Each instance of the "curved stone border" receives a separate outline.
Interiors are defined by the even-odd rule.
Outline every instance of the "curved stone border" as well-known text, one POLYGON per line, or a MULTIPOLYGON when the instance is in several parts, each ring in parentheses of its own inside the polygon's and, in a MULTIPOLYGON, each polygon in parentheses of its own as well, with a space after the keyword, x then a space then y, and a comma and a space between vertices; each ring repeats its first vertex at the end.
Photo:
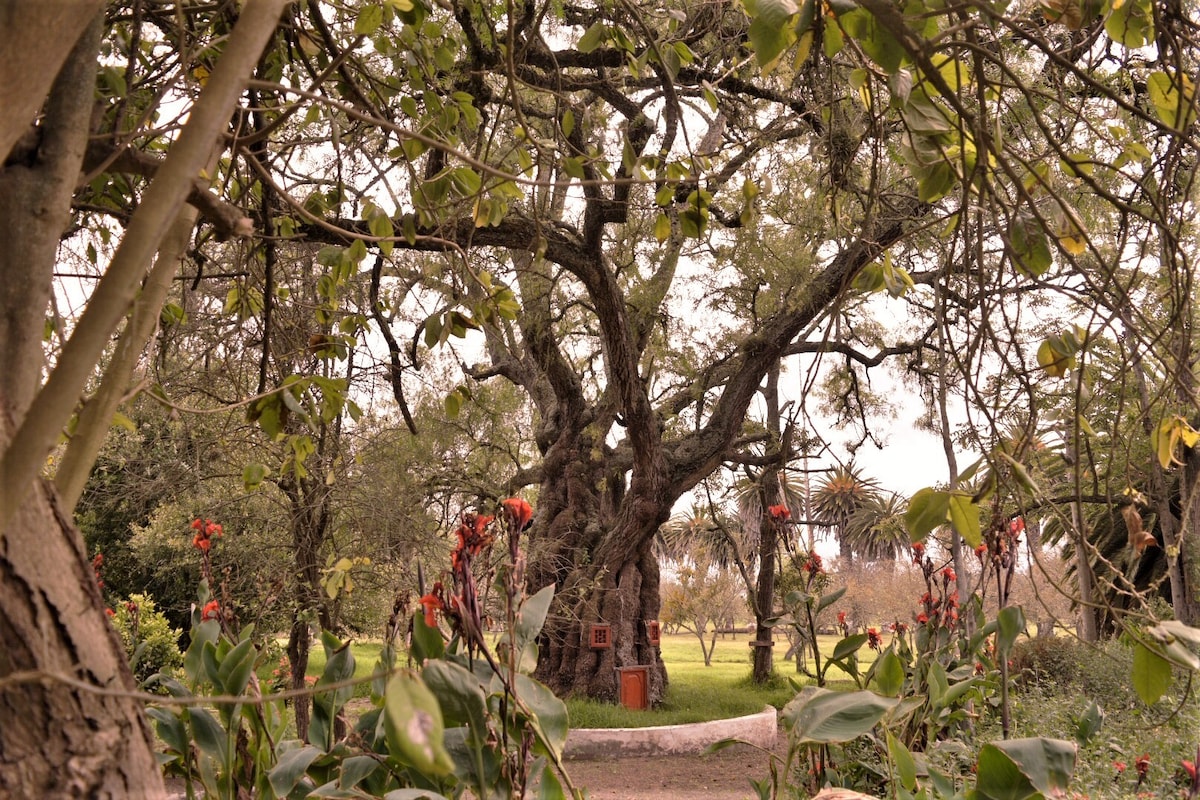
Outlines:
POLYGON ((774 747, 777 734, 777 710, 768 705, 761 713, 741 717, 698 723, 637 728, 589 729, 570 729, 565 747, 565 757, 569 759, 588 759, 699 753, 712 744, 724 739, 735 738, 769 749, 774 747))

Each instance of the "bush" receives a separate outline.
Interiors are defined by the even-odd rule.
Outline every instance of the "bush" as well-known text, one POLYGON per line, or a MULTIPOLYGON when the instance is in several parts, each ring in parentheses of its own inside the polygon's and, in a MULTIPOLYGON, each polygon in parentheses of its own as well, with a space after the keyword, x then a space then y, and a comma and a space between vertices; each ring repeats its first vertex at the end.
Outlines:
POLYGON ((1076 638, 1063 636, 1048 636, 1019 641, 1014 644, 1011 653, 1011 668, 1010 672, 1019 685, 1039 685, 1048 683, 1063 687, 1071 686, 1079 683, 1082 658, 1080 651, 1085 647, 1076 638))
POLYGON ((127 602, 118 604, 112 616, 111 620, 122 641, 135 676, 139 683, 143 683, 152 676, 160 672, 169 674, 183 665, 183 655, 179 647, 180 630, 171 627, 166 617, 156 608, 154 600, 148 595, 132 594, 127 602))
POLYGON ((1020 686, 1051 684, 1061 689, 1074 688, 1079 695, 1100 701, 1107 707, 1117 707, 1133 700, 1130 682, 1132 655, 1130 649, 1115 638, 1098 645, 1088 645, 1071 636, 1048 636, 1019 641, 1014 646, 1012 652, 1012 675, 1020 686))

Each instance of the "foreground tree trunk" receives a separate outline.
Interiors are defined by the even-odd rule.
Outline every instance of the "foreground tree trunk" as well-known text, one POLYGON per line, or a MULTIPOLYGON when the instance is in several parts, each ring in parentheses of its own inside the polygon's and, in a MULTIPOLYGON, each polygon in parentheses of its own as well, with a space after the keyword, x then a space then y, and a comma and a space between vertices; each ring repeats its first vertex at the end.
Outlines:
MULTIPOLYGON (((59 507, 51 486, 41 483, 17 512, 0 542, 0 720, 0 796, 16 798, 155 798, 165 795, 141 701, 132 697, 135 685, 122 645, 106 619, 102 597, 91 570, 79 532, 59 507)), ((10 434, 5 424, 0 439, 10 434)))

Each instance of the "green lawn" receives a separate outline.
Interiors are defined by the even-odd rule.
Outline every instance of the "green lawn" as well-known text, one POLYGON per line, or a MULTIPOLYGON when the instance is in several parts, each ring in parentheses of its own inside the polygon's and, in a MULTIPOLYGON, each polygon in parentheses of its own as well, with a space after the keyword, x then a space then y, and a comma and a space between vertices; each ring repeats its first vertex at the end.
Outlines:
MULTIPOLYGON (((780 660, 787 649, 786 640, 776 643, 775 678, 766 686, 756 686, 751 681, 749 636, 741 633, 734 637, 718 638, 710 666, 705 667, 699 642, 693 634, 662 635, 661 651, 668 675, 668 691, 662 705, 648 711, 631 711, 620 706, 573 698, 567 700, 572 727, 638 727, 696 722, 739 716, 759 712, 767 704, 780 708, 796 694, 788 680, 789 676, 801 683, 809 681, 796 672, 793 662, 780 660)), ((840 637, 820 636, 819 642, 823 653, 830 653, 840 637)), ((849 681, 845 674, 835 669, 828 674, 832 686, 836 688, 849 681)), ((859 654, 867 665, 873 660, 875 653, 864 648, 859 654)))
MULTIPOLYGON (((805 684, 808 680, 796 672, 793 662, 780 660, 787 648, 786 641, 776 643, 776 676, 767 686, 755 686, 750 679, 751 671, 749 637, 743 634, 718 638, 710 666, 705 666, 698 640, 691 634, 662 635, 661 650, 668 674, 668 691, 663 703, 650 711, 633 711, 617 705, 572 698, 567 700, 572 727, 639 727, 697 722, 756 713, 767 704, 780 708, 796 694, 787 677, 805 684)), ((363 681, 354 695, 367 698, 371 689, 369 681, 379 657, 380 642, 352 642, 351 649, 355 659, 355 678, 363 681)), ((308 675, 321 676, 326 661, 323 648, 317 643, 309 656, 308 675)), ((832 688, 850 688, 847 676, 834 668, 828 675, 832 688)), ((822 635, 819 639, 823 654, 831 652, 839 637, 822 635)), ((864 648, 859 652, 866 665, 874 658, 874 652, 864 648)))

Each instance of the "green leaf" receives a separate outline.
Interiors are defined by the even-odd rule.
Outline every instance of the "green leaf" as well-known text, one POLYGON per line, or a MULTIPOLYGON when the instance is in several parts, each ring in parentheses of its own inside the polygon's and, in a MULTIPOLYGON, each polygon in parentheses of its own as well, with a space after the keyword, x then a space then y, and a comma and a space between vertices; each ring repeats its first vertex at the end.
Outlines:
POLYGON ((1139 697, 1148 705, 1152 705, 1160 699, 1170 685, 1171 677, 1171 667, 1169 662, 1139 642, 1134 647, 1132 671, 1133 686, 1139 697))
POLYGON ((916 763, 912 754, 904 744, 894 737, 892 733, 888 730, 887 737, 888 753, 899 777, 901 785, 910 792, 915 791, 916 787, 916 763))
POLYGON ((1038 278, 1045 274, 1052 264, 1052 257, 1046 234, 1034 220, 1024 216, 1017 216, 1010 225, 1008 235, 1009 252, 1018 271, 1029 277, 1038 278))
POLYGON ((284 742, 280 744, 276 765, 268 773, 268 779, 273 790, 279 797, 288 797, 304 777, 310 765, 324 754, 321 750, 310 745, 295 747, 295 742, 284 742))
POLYGON ((840 16, 842 29, 860 44, 868 56, 889 74, 893 74, 898 70, 905 53, 904 49, 892 34, 878 21, 876 17, 865 9, 860 8, 840 16))
POLYGON ((1091 700, 1080 715, 1071 719, 1074 725, 1074 735, 1076 743, 1082 748, 1101 730, 1105 716, 1104 712, 1099 704, 1091 700))
POLYGON ((981 524, 980 520, 981 512, 980 506, 975 503, 971 495, 963 493, 953 492, 948 499, 948 512, 952 525, 962 538, 973 548, 979 545, 982 540, 981 524))
POLYGON ((1027 622, 1020 606, 1008 606, 1001 610, 997 617, 997 647, 1000 658, 1007 659, 1008 655, 1018 636, 1026 631, 1027 622))
POLYGON ((877 690, 881 694, 888 697, 897 697, 903 688, 905 676, 904 666, 900 658, 894 651, 894 646, 890 646, 879 658, 874 666, 874 676, 877 690))
POLYGON ((247 493, 255 491, 259 487, 270 473, 270 471, 266 465, 255 463, 246 466, 243 471, 243 481, 244 489, 247 493))
POLYGON ((752 21, 748 31, 748 36, 751 48, 755 52, 756 60, 764 73, 768 72, 775 66, 784 50, 795 40, 795 30, 785 23, 800 10, 793 0, 761 0, 756 3, 752 13, 752 21))
POLYGON ((785 726, 790 729, 796 744, 814 743, 823 744, 847 742, 865 734, 875 726, 887 711, 896 705, 896 700, 882 697, 871 691, 837 692, 811 686, 806 688, 783 709, 782 716, 785 726))
POLYGON ((469 670, 455 663, 441 659, 428 662, 422 672, 423 680, 437 698, 446 724, 458 726, 467 726, 471 735, 481 742, 487 737, 487 703, 485 693, 478 677, 469 670))
POLYGON ((461 410, 462 398, 457 390, 446 395, 445 402, 445 409, 447 417, 451 419, 457 418, 461 410))
POLYGON ((384 717, 386 737, 391 756, 402 763, 410 765, 420 772, 432 776, 445 776, 453 772, 453 764, 443 744, 444 723, 438 701, 416 674, 409 670, 402 670, 393 675, 385 691, 384 717))
POLYGON ((834 591, 821 596, 816 606, 815 613, 819 613, 824 610, 844 596, 848 587, 842 587, 834 591))
POLYGON ((988 744, 981 749, 977 769, 978 778, 976 791, 981 800, 1025 800, 1036 795, 1055 796, 1065 795, 1073 772, 1077 755, 1077 747, 1073 742, 1046 738, 1026 738, 988 744))
POLYGON ((921 541, 934 529, 946 523, 948 519, 950 498, 949 493, 926 487, 920 490, 910 499, 908 508, 903 517, 913 542, 921 541))
POLYGON ((1188 127, 1195 118, 1194 99, 1194 89, 1190 76, 1179 74, 1183 89, 1168 73, 1159 71, 1147 76, 1147 85, 1151 101, 1160 119, 1167 125, 1177 130, 1182 130, 1188 127))
POLYGON ((840 660, 856 652, 867 642, 869 637, 866 633, 860 633, 858 634, 853 634, 842 639, 836 644, 830 659, 835 661, 840 660))
POLYGON ((1152 0, 1111 0, 1106 4, 1110 13, 1105 23, 1105 30, 1111 38, 1128 48, 1140 48, 1153 42, 1155 37, 1152 0))
POLYGON ((412 657, 417 664, 423 664, 426 660, 441 658, 445 650, 445 642, 439 629, 426 624, 424 616, 419 610, 412 618, 412 657))
POLYGON ((225 761, 227 746, 227 736, 225 730, 214 716, 205 709, 193 707, 187 711, 192 733, 192 739, 202 752, 221 762, 225 761))
POLYGON ((568 714, 566 704, 547 687, 526 675, 516 674, 516 693, 533 713, 529 721, 532 723, 542 746, 535 748, 538 752, 547 751, 557 759, 561 759, 568 733, 568 714))
POLYGON ((598 21, 590 26, 577 43, 576 48, 579 52, 586 54, 592 52, 600 46, 607 38, 608 29, 605 23, 598 21))
POLYGON ((375 33, 382 24, 383 20, 383 10, 382 6, 368 5, 360 8, 357 18, 355 19, 354 30, 354 34, 369 36, 375 33))

